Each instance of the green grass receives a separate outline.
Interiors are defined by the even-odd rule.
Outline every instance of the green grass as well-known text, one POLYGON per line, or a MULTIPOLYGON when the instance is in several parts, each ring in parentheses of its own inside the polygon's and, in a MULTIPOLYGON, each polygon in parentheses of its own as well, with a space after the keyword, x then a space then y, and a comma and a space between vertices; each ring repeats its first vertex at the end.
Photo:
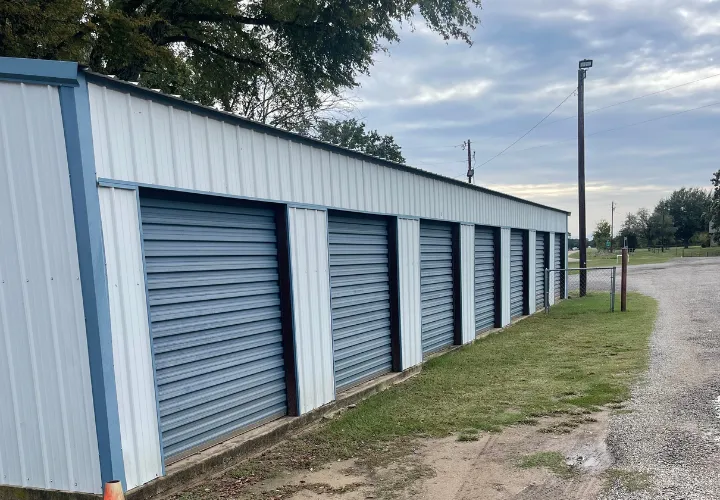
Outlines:
MULTIPOLYGON (((720 256, 720 247, 710 247, 706 248, 696 247, 692 247, 685 249, 682 247, 666 248, 666 252, 655 251, 651 251, 647 249, 637 249, 629 255, 629 265, 637 265, 662 263, 685 256, 685 258, 696 257, 706 257, 704 256, 716 257, 720 256)), ((620 266, 620 260, 615 256, 620 254, 621 250, 616 250, 611 254, 608 252, 598 252, 597 249, 589 248, 587 257, 588 259, 588 267, 605 267, 620 266)), ((569 256, 573 258, 579 258, 579 251, 570 252, 569 256)), ((580 267, 578 262, 569 262, 569 268, 575 268, 580 267)))
POLYGON ((656 314, 656 302, 651 298, 636 294, 628 294, 628 313, 608 313, 608 295, 598 294, 584 298, 564 301, 552 308, 550 314, 536 314, 496 334, 483 338, 470 345, 431 360, 425 364, 420 374, 405 382, 369 398, 312 431, 301 434, 229 472, 235 478, 251 473, 253 482, 271 476, 282 470, 308 469, 335 460, 356 458, 359 467, 372 468, 409 454, 414 448, 413 440, 418 437, 440 437, 459 432, 458 440, 474 440, 477 436, 476 431, 498 431, 507 425, 535 423, 539 416, 565 413, 577 415, 591 413, 603 405, 621 402, 629 397, 631 384, 648 365, 648 341, 656 314))
POLYGON ((570 478, 575 474, 575 470, 566 464, 564 456, 558 452, 540 452, 524 456, 518 461, 517 466, 521 468, 538 468, 542 467, 546 468, 557 475, 564 478, 570 478))

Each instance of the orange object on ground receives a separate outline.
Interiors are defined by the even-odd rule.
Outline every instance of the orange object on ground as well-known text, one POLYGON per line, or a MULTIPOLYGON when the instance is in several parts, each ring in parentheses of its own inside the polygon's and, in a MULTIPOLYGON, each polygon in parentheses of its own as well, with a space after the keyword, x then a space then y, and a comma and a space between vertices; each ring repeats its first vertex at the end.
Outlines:
POLYGON ((105 485, 103 500, 125 500, 122 485, 119 481, 109 481, 105 485))

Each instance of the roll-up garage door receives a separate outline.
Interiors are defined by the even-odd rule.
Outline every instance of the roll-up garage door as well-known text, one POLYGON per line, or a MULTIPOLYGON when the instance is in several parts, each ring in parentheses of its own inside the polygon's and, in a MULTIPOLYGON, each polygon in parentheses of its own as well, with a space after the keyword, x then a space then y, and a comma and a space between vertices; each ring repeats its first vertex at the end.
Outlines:
MULTIPOLYGON (((554 239, 555 243, 554 254, 554 269, 560 270, 564 268, 564 235, 556 232, 554 239)), ((554 273, 554 294, 556 299, 564 298, 564 286, 565 282, 564 277, 564 272, 558 271, 554 273)))
POLYGON ((524 267, 525 263, 523 230, 511 230, 511 250, 510 255, 511 259, 510 266, 510 288, 511 294, 510 299, 511 319, 523 315, 525 291, 524 282, 524 267))
POLYGON ((492 228, 482 227, 476 227, 475 234, 475 320, 477 331, 486 330, 495 327, 495 310, 496 306, 495 287, 495 232, 492 228))
POLYGON ((536 309, 544 308, 545 304, 544 295, 545 297, 545 272, 546 264, 545 260, 546 252, 546 243, 547 233, 541 232, 536 232, 536 244, 535 249, 536 255, 535 262, 536 266, 535 273, 536 309))
POLYGON ((431 353, 454 343, 454 292, 453 269, 453 246, 452 227, 448 224, 421 221, 420 232, 421 262, 421 297, 422 319, 421 333, 423 354, 431 353))
POLYGON ((151 326, 164 459, 172 461, 260 423, 287 414, 287 405, 282 336, 275 217, 271 210, 253 207, 176 201, 145 197, 140 200, 151 326))
POLYGON ((336 388, 342 389, 392 370, 388 228, 387 219, 332 214, 329 218, 329 240, 332 323, 335 378, 336 388))

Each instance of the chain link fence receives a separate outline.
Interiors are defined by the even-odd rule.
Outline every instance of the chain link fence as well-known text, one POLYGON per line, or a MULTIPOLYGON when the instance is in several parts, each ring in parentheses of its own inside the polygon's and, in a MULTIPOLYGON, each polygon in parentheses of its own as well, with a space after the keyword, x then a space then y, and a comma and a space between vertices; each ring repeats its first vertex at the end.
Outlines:
POLYGON ((566 295, 570 299, 579 298, 586 295, 597 294, 609 294, 609 308, 613 313, 615 308, 615 297, 617 272, 616 267, 580 268, 546 270, 545 308, 548 313, 551 304, 563 299, 566 295))

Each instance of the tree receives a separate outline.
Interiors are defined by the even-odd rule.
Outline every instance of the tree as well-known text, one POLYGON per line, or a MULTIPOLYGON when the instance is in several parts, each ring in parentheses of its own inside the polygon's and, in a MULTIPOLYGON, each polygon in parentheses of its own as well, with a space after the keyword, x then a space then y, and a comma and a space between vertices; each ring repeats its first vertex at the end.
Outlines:
POLYGON ((315 138, 335 145, 362 152, 370 155, 399 163, 404 163, 406 159, 402 156, 400 146, 395 143, 393 136, 389 135, 381 136, 376 130, 366 131, 365 124, 354 119, 338 121, 320 120, 313 131, 308 134, 315 138))
POLYGON ((642 230, 640 221, 637 215, 632 213, 627 213, 626 218, 620 230, 618 240, 619 247, 620 245, 621 247, 625 239, 627 239, 627 244, 629 248, 637 248, 639 243, 639 238, 642 230))
POLYGON ((708 220, 713 226, 715 233, 714 239, 718 242, 720 242, 720 170, 717 170, 711 180, 713 186, 712 199, 708 217, 708 220))
POLYGON ((605 248, 606 242, 610 240, 611 236, 611 225, 607 220, 603 219, 598 222, 595 230, 593 233, 593 238, 596 248, 600 249, 605 248))
POLYGON ((103 74, 110 74, 206 104, 232 110, 238 95, 251 95, 260 84, 257 79, 278 83, 276 76, 280 73, 289 88, 306 97, 312 106, 312 100, 356 86, 358 76, 369 72, 374 54, 388 43, 399 41, 398 29, 404 24, 412 25, 418 14, 429 29, 446 40, 459 39, 471 44, 470 34, 480 21, 473 9, 480 8, 480 0, 426 0, 369 2, 362 0, 331 2, 268 0, 87 0, 4 0, 0 5, 0 56, 76 60, 103 74))
POLYGON ((672 217, 667 210, 663 210, 663 205, 668 203, 663 200, 659 204, 655 211, 648 221, 648 227, 650 235, 650 240, 655 246, 660 245, 664 248, 674 244, 677 228, 672 217))
POLYGON ((667 201, 666 207, 669 214, 672 218, 677 229, 675 236, 682 241, 686 249, 689 245, 689 241, 696 232, 707 230, 707 216, 709 212, 711 204, 711 200, 708 194, 705 190, 698 188, 682 188, 673 192, 667 201))
POLYGON ((646 208, 642 208, 637 212, 638 230, 641 241, 645 246, 651 246, 653 234, 650 226, 650 222, 651 214, 646 208))

